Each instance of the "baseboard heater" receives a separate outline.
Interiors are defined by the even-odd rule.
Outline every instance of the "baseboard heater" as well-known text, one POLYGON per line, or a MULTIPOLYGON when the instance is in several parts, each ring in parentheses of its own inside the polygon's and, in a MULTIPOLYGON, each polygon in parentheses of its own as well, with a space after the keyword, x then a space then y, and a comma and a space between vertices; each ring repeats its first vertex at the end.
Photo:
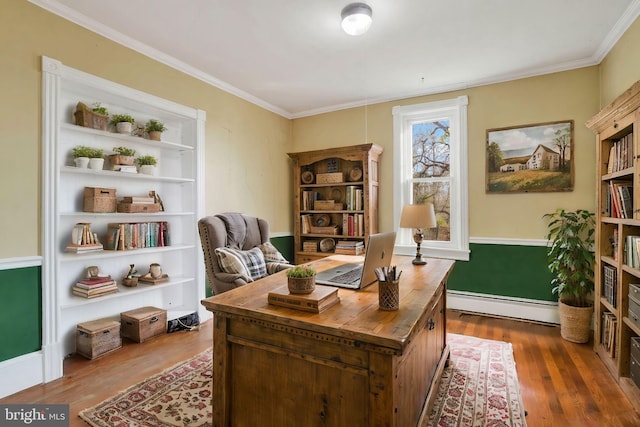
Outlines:
POLYGON ((473 312, 484 314, 515 318, 547 323, 559 324, 559 319, 557 306, 557 302, 527 299, 514 297, 468 292, 463 291, 447 290, 447 308, 457 310, 473 312))

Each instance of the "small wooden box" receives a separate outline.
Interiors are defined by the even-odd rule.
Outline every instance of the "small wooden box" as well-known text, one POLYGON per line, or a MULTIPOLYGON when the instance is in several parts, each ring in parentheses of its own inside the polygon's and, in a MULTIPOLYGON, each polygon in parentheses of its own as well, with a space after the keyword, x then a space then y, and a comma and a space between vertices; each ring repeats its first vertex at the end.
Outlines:
POLYGON ((333 210, 335 205, 335 204, 334 200, 316 200, 314 203, 314 210, 333 210))
POLYGON ((336 172, 334 173, 320 173, 316 175, 316 183, 319 184, 336 183, 340 183, 344 182, 344 172, 336 172))
POLYGON ((92 212, 107 213, 116 212, 116 190, 108 188, 84 187, 84 202, 83 211, 88 212, 92 212))
POLYGON ((76 125, 106 131, 109 117, 108 115, 102 115, 92 111, 84 109, 79 109, 74 113, 75 117, 76 125))
POLYGON ((124 213, 154 213, 160 211, 160 205, 157 203, 150 204, 144 203, 117 203, 117 212, 124 213))
POLYGON ((640 304, 635 299, 630 297, 628 300, 628 317, 631 322, 636 326, 640 328, 640 304))
POLYGON ((303 251, 306 252, 318 252, 318 248, 319 248, 317 240, 308 240, 303 242, 303 251))
POLYGON ((120 323, 110 319, 102 319, 81 323, 77 325, 76 340, 76 349, 77 353, 89 359, 93 359, 111 352, 122 347, 122 342, 120 334, 120 323))
POLYGON ((148 306, 121 313, 121 336, 140 343, 159 335, 166 333, 167 325, 167 314, 166 310, 150 306, 148 306))

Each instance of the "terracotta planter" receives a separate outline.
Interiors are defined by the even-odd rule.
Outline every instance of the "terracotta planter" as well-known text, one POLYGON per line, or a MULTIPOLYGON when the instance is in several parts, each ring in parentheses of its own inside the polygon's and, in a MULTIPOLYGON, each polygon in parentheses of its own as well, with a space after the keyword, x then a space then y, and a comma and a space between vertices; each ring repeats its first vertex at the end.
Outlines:
POLYGON ((576 307, 565 304, 559 300, 558 304, 560 317, 561 333, 562 338, 568 341, 576 343, 584 343, 588 342, 591 335, 591 320, 594 309, 593 306, 589 307, 576 307))
POLYGON ((308 294, 314 291, 315 287, 315 275, 311 277, 299 278, 288 277, 288 288, 290 293, 295 294, 308 294))
POLYGON ((162 132, 156 131, 149 131, 148 133, 150 141, 151 140, 160 141, 162 132))
POLYGON ((116 155, 111 155, 110 154, 109 159, 112 165, 130 165, 128 166, 134 165, 134 156, 126 156, 118 154, 114 154, 116 155))

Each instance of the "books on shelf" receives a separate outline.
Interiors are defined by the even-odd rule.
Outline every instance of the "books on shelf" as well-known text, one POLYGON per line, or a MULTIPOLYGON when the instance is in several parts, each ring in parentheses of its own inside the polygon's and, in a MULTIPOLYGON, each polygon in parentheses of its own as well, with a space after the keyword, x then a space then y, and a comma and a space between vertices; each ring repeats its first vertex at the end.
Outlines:
POLYGON ((615 309, 616 306, 617 294, 617 271, 615 267, 608 265, 603 265, 603 294, 608 303, 612 305, 615 309))
POLYGON ((365 231, 364 222, 364 214, 359 213, 357 214, 352 214, 344 213, 343 215, 342 234, 348 236, 364 236, 365 231))
POLYGON ((601 330, 601 342, 604 348, 613 359, 617 356, 615 352, 617 336, 616 332, 617 324, 617 317, 612 313, 607 311, 602 313, 601 330))
POLYGON ((633 218, 633 186, 632 182, 624 181, 610 181, 606 189, 604 210, 610 217, 628 219, 633 218))
POLYGON ((103 247, 96 233, 92 232, 90 223, 76 223, 72 230, 71 243, 69 243, 65 249, 66 252, 81 253, 95 251, 99 251, 103 249, 103 247))
POLYGON ((170 239, 169 224, 165 221, 160 222, 136 223, 109 223, 107 232, 106 249, 111 250, 128 250, 144 248, 170 246, 170 239))
POLYGON ((360 255, 364 254, 364 241, 355 241, 341 240, 336 243, 335 252, 336 254, 351 255, 360 255))
POLYGON ((629 133, 620 139, 613 142, 609 153, 609 157, 607 165, 607 172, 611 173, 623 170, 632 167, 634 158, 633 147, 633 133, 629 133))
POLYGON ((636 235, 628 235, 625 240, 624 254, 625 256, 625 264, 632 268, 636 269, 640 269, 640 252, 639 254, 640 246, 640 236, 636 235))
POLYGON ((309 294, 293 294, 289 293, 288 286, 284 285, 268 293, 268 302, 271 304, 315 313, 319 313, 334 305, 339 302, 338 292, 338 288, 329 286, 320 285, 316 285, 314 290, 309 294))
POLYGON ((153 204, 156 202, 154 197, 144 196, 125 196, 127 197, 123 197, 123 203, 142 204, 153 204))
POLYGON ((74 295, 86 298, 93 298, 113 293, 118 291, 117 283, 109 276, 101 276, 103 277, 88 278, 78 281, 72 288, 72 292, 74 295))

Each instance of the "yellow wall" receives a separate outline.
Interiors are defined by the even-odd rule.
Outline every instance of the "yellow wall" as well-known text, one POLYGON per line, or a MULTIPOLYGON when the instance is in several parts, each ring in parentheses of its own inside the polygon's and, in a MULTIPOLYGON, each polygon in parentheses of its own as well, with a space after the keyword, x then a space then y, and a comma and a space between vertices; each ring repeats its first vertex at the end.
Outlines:
MULTIPOLYGON (((598 111, 598 72, 595 66, 582 69, 463 90, 449 93, 366 106, 366 139, 384 147, 381 163, 380 216, 381 231, 395 229, 393 217, 393 130, 392 107, 451 98, 462 95, 469 96, 468 116, 469 170, 468 183, 469 187, 470 237, 490 238, 543 239, 546 235, 546 225, 541 216, 560 207, 571 209, 583 208, 593 210, 595 203, 595 136, 584 126, 584 122, 598 111), (576 170, 574 192, 566 193, 491 194, 485 194, 486 129, 553 121, 574 119, 574 158, 576 170)), ((365 142, 365 107, 293 120, 293 141, 296 151, 361 143, 365 142)))
POLYGON ((40 57, 44 55, 62 61, 65 65, 192 107, 206 111, 206 214, 230 210, 249 212, 268 219, 273 232, 290 232, 292 203, 289 189, 290 169, 286 152, 291 151, 291 121, 190 77, 67 21, 25 1, 2 1, 0 16, 0 63, 2 92, 0 96, 0 130, 3 162, 0 168, 0 223, 3 227, 0 243, 0 258, 33 256, 41 254, 40 243, 41 177, 40 136, 41 132, 40 57))
POLYGON ((640 17, 629 28, 607 55, 600 65, 601 83, 601 108, 607 105, 611 102, 640 78, 640 17))

